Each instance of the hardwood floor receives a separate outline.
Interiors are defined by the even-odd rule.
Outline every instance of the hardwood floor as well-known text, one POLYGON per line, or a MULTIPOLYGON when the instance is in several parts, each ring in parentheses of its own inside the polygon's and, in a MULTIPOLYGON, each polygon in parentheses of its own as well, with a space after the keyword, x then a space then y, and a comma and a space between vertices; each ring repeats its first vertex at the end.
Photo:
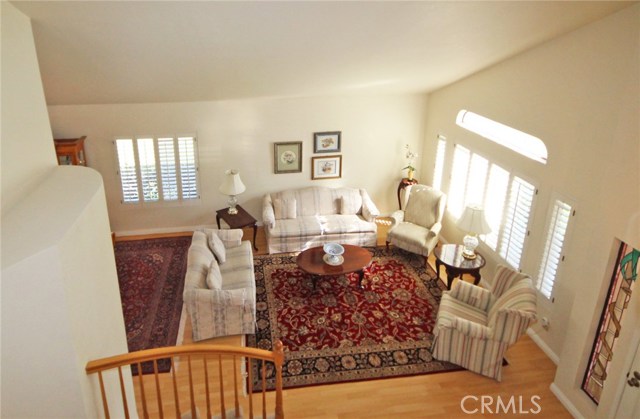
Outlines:
MULTIPOLYGON (((557 368, 526 334, 507 353, 508 366, 503 369, 503 381, 499 383, 491 379, 466 371, 318 386, 283 390, 285 416, 291 418, 457 418, 478 416, 511 417, 537 412, 535 416, 547 418, 572 418, 549 389, 557 368)), ((239 335, 206 340, 199 343, 210 343, 234 345, 242 345, 239 335)), ((165 403, 172 398, 172 388, 168 377, 161 377, 160 385, 165 403)), ((266 254, 266 242, 263 230, 259 228, 257 238, 258 254, 266 254)), ((147 401, 151 417, 157 417, 156 396, 147 394, 147 401)), ((192 343, 190 323, 188 317, 185 324, 183 344, 192 343)), ((379 245, 384 245, 387 227, 381 223, 378 241, 379 245)), ((180 390, 181 405, 188 405, 188 389, 180 390)), ((224 369, 224 377, 232 381, 232 367, 227 364, 224 369)), ((145 388, 154 388, 153 376, 145 376, 145 388)), ((137 377, 133 377, 138 399, 138 410, 142 417, 137 377)), ((241 404, 247 418, 248 398, 243 398, 241 404)), ((203 389, 203 377, 195 376, 195 384, 203 389)), ((254 405, 258 407, 261 395, 253 395, 254 405)), ((245 237, 251 237, 252 231, 246 228, 245 237)), ((268 396, 268 405, 273 406, 272 397, 268 396)), ((179 369, 179 374, 184 375, 185 368, 179 369)), ((434 262, 430 256, 430 262, 433 267, 434 262)))

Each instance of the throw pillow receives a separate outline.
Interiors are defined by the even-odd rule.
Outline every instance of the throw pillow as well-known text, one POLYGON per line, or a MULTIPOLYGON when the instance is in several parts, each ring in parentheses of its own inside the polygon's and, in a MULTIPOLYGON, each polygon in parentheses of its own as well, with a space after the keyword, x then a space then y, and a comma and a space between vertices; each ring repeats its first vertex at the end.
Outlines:
POLYGON ((340 199, 340 214, 345 215, 354 215, 358 213, 359 207, 357 207, 358 203, 355 200, 348 197, 342 196, 340 199))
POLYGON ((215 232, 211 231, 208 237, 208 243, 210 248, 218 262, 221 264, 225 263, 226 259, 226 253, 224 244, 217 234, 215 232))
POLYGON ((224 247, 227 249, 240 246, 242 241, 243 233, 243 229, 220 229, 218 230, 212 230, 212 234, 214 234, 224 243, 224 247))
POLYGON ((220 269, 217 262, 214 258, 209 266, 209 270, 207 274, 206 281, 207 287, 210 289, 222 289, 222 277, 220 269))
POLYGON ((276 219, 295 219, 297 215, 296 210, 296 202, 295 198, 286 198, 282 199, 278 198, 273 201, 274 210, 276 219))

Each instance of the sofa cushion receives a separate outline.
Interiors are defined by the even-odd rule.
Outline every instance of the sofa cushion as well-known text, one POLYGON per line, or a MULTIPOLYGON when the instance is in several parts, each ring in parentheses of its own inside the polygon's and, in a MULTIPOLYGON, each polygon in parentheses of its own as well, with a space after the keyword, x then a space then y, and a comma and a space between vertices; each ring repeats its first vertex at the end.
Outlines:
POLYGON ((323 216, 309 216, 288 220, 279 220, 275 227, 269 230, 270 235, 276 237, 288 237, 313 236, 335 234, 339 234, 376 232, 376 227, 374 223, 368 222, 357 215, 325 215, 323 216))
POLYGON ((353 215, 357 214, 360 209, 357 201, 349 197, 345 196, 340 196, 340 214, 345 215, 353 215))
POLYGON ((216 233, 212 233, 208 235, 208 244, 215 257, 220 264, 224 264, 226 260, 226 255, 224 243, 222 241, 216 233))
POLYGON ((273 201, 274 212, 276 219, 295 219, 297 214, 296 207, 296 198, 278 198, 273 201))
POLYGON ((207 272, 206 282, 208 289, 222 289, 222 276, 219 265, 215 259, 211 261, 208 274, 207 272))
POLYGON ((188 271, 193 271, 206 276, 212 259, 214 259, 214 256, 208 245, 206 235, 200 231, 195 231, 193 236, 191 245, 188 251, 187 263, 188 271))
POLYGON ((340 214, 341 201, 341 197, 345 197, 352 201, 358 212, 362 206, 362 198, 360 190, 352 188, 309 187, 305 188, 292 190, 287 190, 271 194, 272 203, 279 199, 295 199, 296 205, 296 216, 333 215, 340 214))
POLYGON ((443 293, 438 311, 437 320, 437 325, 440 327, 449 327, 453 326, 454 319, 458 317, 481 325, 486 326, 488 321, 487 317, 487 313, 482 310, 459 301, 449 295, 449 293, 443 293))
POLYGON ((428 188, 422 188, 414 192, 412 189, 405 211, 404 220, 421 226, 429 228, 435 224, 437 220, 437 205, 433 205, 433 202, 438 200, 441 196, 441 192, 428 188))

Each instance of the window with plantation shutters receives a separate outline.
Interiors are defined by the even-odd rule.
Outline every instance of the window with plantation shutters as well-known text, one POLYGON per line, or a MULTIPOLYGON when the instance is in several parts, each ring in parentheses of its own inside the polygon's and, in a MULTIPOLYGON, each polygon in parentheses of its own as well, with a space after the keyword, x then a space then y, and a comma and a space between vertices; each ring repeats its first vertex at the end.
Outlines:
POLYGON ((474 204, 484 207, 486 220, 492 232, 479 238, 492 250, 495 251, 508 263, 515 269, 519 268, 528 231, 528 225, 536 192, 536 188, 531 184, 478 154, 460 145, 455 145, 449 189, 448 211, 456 218, 460 217, 465 207, 474 204))
POLYGON ((121 182, 123 203, 142 203, 165 202, 199 199, 198 170, 196 148, 196 139, 192 136, 182 136, 180 137, 157 137, 119 138, 115 140, 116 152, 118 163, 118 172, 121 182))
POLYGON ((564 244, 570 220, 574 213, 572 207, 568 204, 557 199, 553 206, 544 251, 541 262, 537 280, 537 287, 544 296, 551 299, 554 284, 558 273, 560 262, 564 260, 563 251, 564 244))
POLYGON ((438 140, 436 152, 434 172, 433 179, 433 187, 438 190, 441 190, 442 186, 442 179, 443 175, 445 158, 446 148, 446 138, 441 135, 438 135, 438 140))

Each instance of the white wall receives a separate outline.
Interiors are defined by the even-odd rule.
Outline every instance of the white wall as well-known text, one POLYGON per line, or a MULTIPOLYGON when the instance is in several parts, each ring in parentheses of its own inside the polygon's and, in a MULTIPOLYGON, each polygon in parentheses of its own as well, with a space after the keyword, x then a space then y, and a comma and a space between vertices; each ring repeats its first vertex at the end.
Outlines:
POLYGON ((44 105, 44 95, 29 18, 24 15, 8 2, 3 1, 0 5, 1 23, 1 101, 2 113, 1 136, 1 164, 3 173, 11 173, 11 176, 2 176, 1 182, 2 186, 1 207, 3 211, 15 204, 25 192, 32 189, 45 177, 47 172, 57 165, 51 130, 46 108, 42 106, 31 106, 35 103, 44 105), (46 145, 42 140, 47 139, 46 145))
POLYGON ((55 137, 87 135, 86 148, 88 164, 103 175, 107 196, 111 226, 116 233, 187 228, 215 224, 215 210, 226 207, 226 197, 218 192, 225 169, 237 168, 248 190, 238 197, 240 204, 261 222, 261 199, 264 194, 287 188, 313 185, 365 187, 384 214, 396 210, 395 190, 406 165, 404 145, 408 143, 420 154, 424 133, 425 97, 420 95, 385 96, 322 97, 283 99, 255 99, 213 102, 114 105, 50 106, 49 111, 55 137), (143 207, 120 204, 120 186, 116 171, 116 162, 112 140, 119 135, 167 135, 166 134, 197 133, 200 165, 201 199, 198 205, 184 206, 147 205, 143 207), (335 180, 311 180, 311 158, 313 154, 313 133, 321 131, 342 131, 343 178, 335 180), (273 142, 303 141, 303 172, 294 174, 273 174, 273 142))
MULTIPOLYGON (((450 167, 454 143, 461 144, 535 183, 539 189, 532 217, 531 232, 522 266, 525 272, 536 275, 544 243, 548 209, 554 197, 559 196, 574 201, 577 212, 572 233, 566 245, 566 259, 554 291, 555 303, 540 299, 540 316, 550 317, 551 327, 548 332, 536 326, 535 331, 560 359, 554 387, 585 416, 611 416, 611 410, 623 381, 621 376, 631 333, 639 324, 640 316, 631 309, 616 350, 607 391, 599 410, 579 389, 610 277, 610 254, 617 238, 640 248, 640 227, 637 220, 640 208, 640 164, 640 133, 638 121, 640 93, 639 36, 640 6, 636 5, 506 61, 430 95, 423 165, 423 171, 431 180, 437 135, 444 134, 449 142, 447 171, 450 167), (462 109, 470 110, 539 137, 546 143, 549 153, 548 165, 542 165, 523 158, 455 125, 456 113, 462 109)), ((462 234, 447 216, 443 231, 447 240, 460 242, 462 234)), ((491 258, 483 274, 490 277, 498 260, 486 247, 480 250, 491 258)), ((640 299, 640 291, 635 291, 633 305, 640 299)))
MULTIPOLYGON (((1 416, 14 418, 53 417, 99 417, 101 409, 97 380, 86 375, 85 366, 88 360, 128 352, 102 180, 95 170, 78 167, 57 167, 45 101, 39 77, 30 21, 9 3, 2 2, 2 209, 1 354, 1 416)), ((109 378, 106 384, 119 395, 117 379, 109 378)), ((125 376, 130 400, 134 400, 130 376, 125 376)))

